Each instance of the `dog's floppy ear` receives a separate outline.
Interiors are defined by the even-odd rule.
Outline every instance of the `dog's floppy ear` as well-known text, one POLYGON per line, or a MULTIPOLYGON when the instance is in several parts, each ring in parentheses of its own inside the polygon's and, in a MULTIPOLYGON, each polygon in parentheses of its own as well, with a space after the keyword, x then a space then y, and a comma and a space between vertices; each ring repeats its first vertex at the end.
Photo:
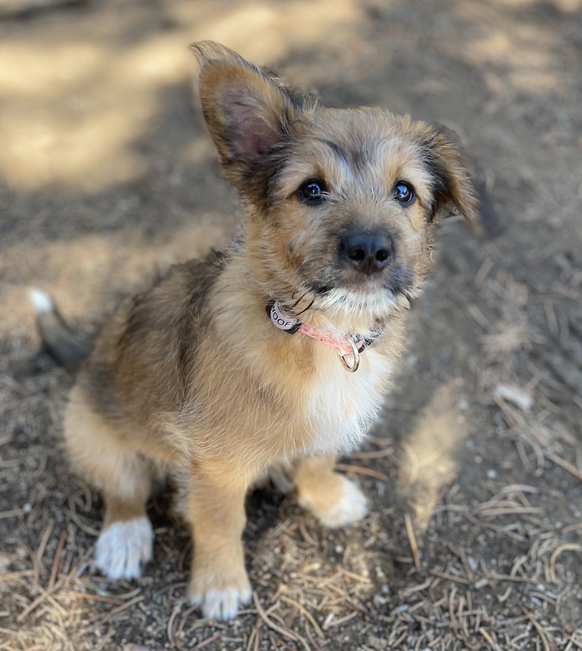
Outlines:
POLYGON ((454 206, 459 213, 471 224, 475 224, 479 216, 479 201, 468 170, 462 161, 458 150, 445 136, 441 131, 431 129, 430 133, 425 135, 422 145, 426 162, 432 177, 433 193, 434 200, 431 207, 430 218, 435 221, 447 206, 454 206))
POLYGON ((234 52, 210 40, 191 45, 200 63, 199 90, 202 108, 207 125, 217 147, 226 177, 240 190, 246 191, 253 176, 261 175, 269 164, 269 153, 287 138, 292 111, 296 108, 290 95, 272 79, 234 52))

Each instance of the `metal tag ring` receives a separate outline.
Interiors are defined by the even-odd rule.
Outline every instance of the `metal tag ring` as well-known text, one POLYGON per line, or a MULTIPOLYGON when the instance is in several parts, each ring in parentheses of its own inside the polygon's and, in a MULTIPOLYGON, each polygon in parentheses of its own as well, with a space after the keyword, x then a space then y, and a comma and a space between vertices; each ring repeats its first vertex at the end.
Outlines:
POLYGON ((346 359, 347 356, 343 355, 339 355, 342 364, 347 371, 351 372, 355 372, 359 369, 360 358, 358 349, 356 345, 352 339, 348 339, 352 349, 352 353, 354 360, 353 364, 349 365, 346 359))

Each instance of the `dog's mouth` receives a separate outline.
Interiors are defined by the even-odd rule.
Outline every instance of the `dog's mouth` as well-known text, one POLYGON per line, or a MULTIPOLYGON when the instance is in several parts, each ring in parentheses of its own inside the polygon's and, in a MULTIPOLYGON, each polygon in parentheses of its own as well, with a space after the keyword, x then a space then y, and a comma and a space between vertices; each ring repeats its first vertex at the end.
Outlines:
POLYGON ((325 316, 342 323, 359 322, 371 322, 388 319, 394 312, 409 308, 412 297, 417 294, 416 278, 414 270, 402 260, 393 260, 392 264, 378 273, 365 274, 344 265, 332 264, 318 264, 313 258, 296 268, 296 282, 293 290, 274 294, 275 299, 279 301, 282 307, 298 318, 308 321, 318 315, 325 316))
POLYGON ((309 289, 295 308, 294 313, 301 311, 305 313, 311 310, 321 313, 333 313, 347 317, 355 317, 386 318, 396 309, 409 308, 413 290, 407 283, 396 283, 387 279, 383 282, 375 279, 357 283, 312 283, 309 289))
POLYGON ((378 292, 383 290, 383 288, 379 288, 368 283, 363 283, 361 284, 352 286, 348 289, 356 296, 361 296, 363 299, 367 296, 375 296, 378 292))
POLYGON ((310 290, 316 298, 325 298, 338 293, 346 296, 350 296, 355 300, 362 302, 371 299, 375 303, 383 297, 390 303, 401 297, 409 299, 414 292, 414 282, 413 275, 402 266, 396 266, 390 273, 369 277, 362 278, 360 274, 354 278, 351 274, 347 278, 341 276, 320 281, 308 283, 310 290))
POLYGON ((339 287, 329 291, 316 303, 319 308, 323 310, 333 308, 341 311, 350 312, 356 312, 361 315, 367 312, 376 315, 380 313, 384 313, 399 305, 401 297, 405 297, 405 294, 397 294, 389 288, 383 287, 355 286, 357 287, 339 287))

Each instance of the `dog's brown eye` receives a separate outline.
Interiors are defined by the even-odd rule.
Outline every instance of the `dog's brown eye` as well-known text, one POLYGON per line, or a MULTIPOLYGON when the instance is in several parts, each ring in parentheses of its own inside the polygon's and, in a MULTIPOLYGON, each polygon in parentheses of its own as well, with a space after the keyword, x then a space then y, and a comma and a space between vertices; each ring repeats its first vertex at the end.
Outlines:
POLYGON ((326 200, 326 187, 322 180, 312 179, 303 183, 298 190, 298 195, 302 201, 311 204, 317 204, 326 200))
POLYGON ((393 195, 396 200, 400 203, 404 205, 410 205, 414 201, 415 197, 415 192, 413 186, 408 183, 404 181, 398 181, 394 187, 393 195))

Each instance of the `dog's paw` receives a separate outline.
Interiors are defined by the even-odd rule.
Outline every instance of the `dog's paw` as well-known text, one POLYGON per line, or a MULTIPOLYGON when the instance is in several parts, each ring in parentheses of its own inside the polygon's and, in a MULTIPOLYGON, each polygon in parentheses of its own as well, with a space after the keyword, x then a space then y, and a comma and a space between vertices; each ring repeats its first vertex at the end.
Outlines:
POLYGON ((227 588, 223 590, 209 590, 202 594, 193 594, 191 597, 191 604, 200 606, 204 617, 209 619, 220 620, 228 620, 234 618, 238 612, 239 606, 250 603, 251 591, 250 586, 241 590, 234 588, 227 588))
POLYGON ((310 509, 323 525, 330 528, 334 528, 346 525, 363 519, 367 513, 367 499, 357 484, 343 477, 343 481, 339 492, 339 499, 326 510, 318 510, 310 509))
POLYGON ((95 565, 102 574, 111 579, 130 578, 139 578, 141 565, 152 559, 154 533, 152 526, 148 518, 144 516, 124 521, 115 522, 102 531, 97 541, 95 551, 95 565))
POLYGON ((200 606, 204 617, 216 620, 228 620, 235 617, 240 606, 249 603, 251 596, 251 588, 245 570, 234 572, 232 577, 221 576, 221 571, 216 569, 213 573, 209 568, 202 571, 194 570, 190 586, 190 600, 192 604, 200 606))

